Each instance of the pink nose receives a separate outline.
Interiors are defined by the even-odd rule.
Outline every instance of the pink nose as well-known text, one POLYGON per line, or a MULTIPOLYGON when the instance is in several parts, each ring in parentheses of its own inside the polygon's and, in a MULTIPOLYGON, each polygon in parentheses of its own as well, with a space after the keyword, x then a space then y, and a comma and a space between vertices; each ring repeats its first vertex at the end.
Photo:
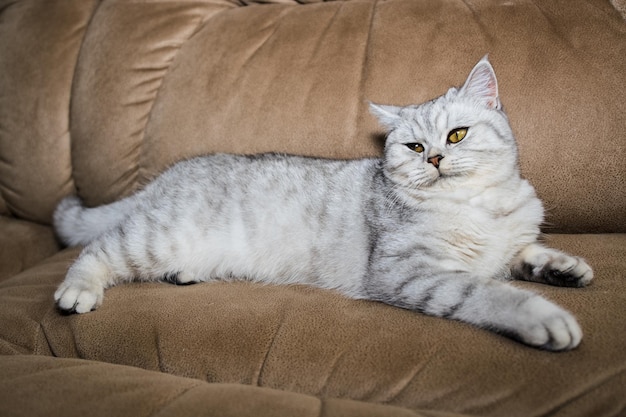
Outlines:
POLYGON ((428 162, 432 164, 435 168, 438 168, 441 160, 444 158, 442 155, 435 155, 437 156, 430 157, 428 158, 428 162))

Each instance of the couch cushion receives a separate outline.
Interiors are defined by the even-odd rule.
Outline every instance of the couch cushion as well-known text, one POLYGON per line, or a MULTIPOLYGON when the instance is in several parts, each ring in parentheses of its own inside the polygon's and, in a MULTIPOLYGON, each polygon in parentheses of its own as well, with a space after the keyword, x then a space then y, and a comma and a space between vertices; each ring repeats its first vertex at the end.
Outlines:
POLYGON ((142 370, 137 368, 73 359, 61 359, 48 357, 18 356, 0 356, 0 416, 57 416, 70 417, 74 416, 137 417, 147 416, 172 417, 194 416, 245 417, 283 416, 314 417, 463 417, 457 414, 426 411, 414 411, 386 405, 374 405, 355 401, 335 399, 320 399, 312 396, 256 387, 231 384, 210 384, 201 381, 142 370))
POLYGON ((36 264, 40 261, 56 253, 60 248, 55 238, 53 231, 51 227, 4 216, 0 216, 0 281, 10 277, 36 264))
MULTIPOLYGON (((72 120, 72 154, 74 177, 80 194, 90 203, 109 201, 124 194, 137 185, 146 127, 151 119, 155 99, 159 95, 165 74, 176 64, 180 49, 215 15, 228 9, 237 8, 235 4, 222 1, 112 1, 101 2, 89 25, 79 57, 73 91, 71 112, 72 120)), ((174 143, 187 139, 175 138, 174 143)), ((181 99, 188 93, 182 92, 181 99)), ((185 104, 188 111, 192 108, 185 104)))
POLYGON ((339 398, 392 405, 418 410, 425 409, 493 416, 564 415, 597 416, 612 415, 626 406, 623 388, 626 381, 626 346, 621 318, 626 304, 626 279, 622 260, 626 257, 626 235, 554 235, 549 240, 555 246, 587 258, 597 274, 592 286, 583 289, 559 288, 530 283, 515 283, 545 295, 576 314, 585 334, 581 346, 572 352, 554 353, 533 349, 492 333, 456 322, 426 316, 373 302, 349 300, 333 292, 298 286, 265 286, 242 282, 175 286, 168 284, 125 284, 106 291, 104 305, 90 314, 67 316, 57 313, 51 296, 77 250, 66 251, 0 284, 0 354, 31 353, 93 360, 138 367, 214 383, 232 383, 264 387, 326 398, 339 398))
POLYGON ((71 169, 69 120, 70 92, 77 58, 82 39, 96 2, 92 0, 63 0, 21 1, 0 1, 0 213, 17 215, 22 218, 49 224, 53 208, 62 196, 72 192, 74 188, 71 169))

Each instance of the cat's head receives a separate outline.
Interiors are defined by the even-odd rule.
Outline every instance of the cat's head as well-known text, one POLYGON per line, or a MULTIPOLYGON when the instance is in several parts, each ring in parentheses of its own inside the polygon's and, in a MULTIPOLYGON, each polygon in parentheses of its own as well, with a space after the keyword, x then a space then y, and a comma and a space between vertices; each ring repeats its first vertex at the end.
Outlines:
POLYGON ((371 111, 387 129, 384 164, 385 173, 392 181, 409 189, 418 190, 474 186, 487 186, 498 183, 517 172, 517 147, 506 116, 501 107, 495 72, 485 56, 473 69, 461 88, 451 88, 446 94, 426 103, 402 107, 371 104, 371 111))

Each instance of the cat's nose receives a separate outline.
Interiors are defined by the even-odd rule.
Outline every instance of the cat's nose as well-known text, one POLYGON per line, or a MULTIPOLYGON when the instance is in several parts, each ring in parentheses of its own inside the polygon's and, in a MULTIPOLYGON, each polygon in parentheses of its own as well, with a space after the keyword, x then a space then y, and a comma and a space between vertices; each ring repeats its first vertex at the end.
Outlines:
POLYGON ((444 158, 444 156, 439 154, 428 158, 428 162, 432 164, 435 168, 439 168, 440 161, 444 158))

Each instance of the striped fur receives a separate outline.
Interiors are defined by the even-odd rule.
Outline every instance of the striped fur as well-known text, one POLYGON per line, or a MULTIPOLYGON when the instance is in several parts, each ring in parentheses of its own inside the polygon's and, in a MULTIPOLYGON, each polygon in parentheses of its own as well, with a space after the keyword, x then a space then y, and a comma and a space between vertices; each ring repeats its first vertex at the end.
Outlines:
POLYGON ((102 304, 105 288, 135 280, 165 280, 182 284, 219 279, 245 279, 274 284, 307 284, 338 291, 350 298, 374 300, 436 316, 463 321, 510 336, 529 345, 552 350, 574 349, 581 341, 582 331, 572 315, 538 295, 506 284, 507 279, 521 279, 567 286, 584 286, 594 277, 591 268, 581 259, 544 247, 537 241, 544 211, 531 185, 520 177, 515 140, 500 104, 494 71, 485 57, 475 66, 463 87, 450 89, 445 95, 421 105, 403 107, 372 105, 372 111, 389 130, 383 158, 341 161, 274 154, 247 156, 219 154, 191 159, 172 166, 137 194, 107 206, 86 209, 75 196, 62 201, 54 215, 57 233, 69 245, 86 245, 54 296, 60 310, 85 314, 102 304), (461 141, 447 139, 458 128, 465 128, 461 141))

